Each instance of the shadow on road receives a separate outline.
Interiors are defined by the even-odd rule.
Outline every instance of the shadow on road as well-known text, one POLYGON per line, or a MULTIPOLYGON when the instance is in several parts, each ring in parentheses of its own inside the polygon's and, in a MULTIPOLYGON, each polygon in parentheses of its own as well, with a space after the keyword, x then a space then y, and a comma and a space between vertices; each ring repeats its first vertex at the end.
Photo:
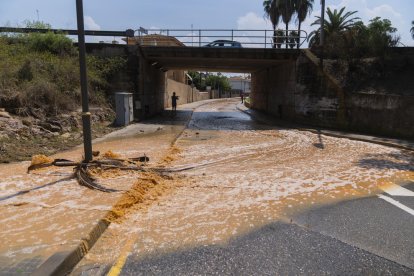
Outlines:
POLYGON ((411 152, 401 151, 400 153, 378 154, 371 154, 360 160, 357 163, 360 167, 370 169, 370 168, 383 169, 395 169, 403 171, 414 171, 414 157, 411 152))
POLYGON ((320 149, 324 149, 325 147, 323 143, 321 131, 319 128, 317 132, 318 138, 318 143, 313 143, 313 146, 320 149))
POLYGON ((333 238, 294 224, 276 222, 263 227, 244 236, 236 238, 226 245, 218 246, 213 245, 197 247, 164 254, 160 253, 140 259, 131 254, 122 271, 123 275, 196 275, 203 274, 242 275, 293 275, 300 274, 321 275, 331 274, 340 275, 353 275, 380 274, 384 271, 389 271, 396 274, 412 273, 412 270, 376 255, 360 249, 333 238))

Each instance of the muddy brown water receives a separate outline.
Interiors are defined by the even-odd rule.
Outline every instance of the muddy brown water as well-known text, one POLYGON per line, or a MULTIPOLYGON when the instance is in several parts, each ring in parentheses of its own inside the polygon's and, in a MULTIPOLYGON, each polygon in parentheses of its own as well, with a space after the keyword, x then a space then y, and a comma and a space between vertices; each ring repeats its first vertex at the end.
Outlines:
POLYGON ((146 208, 131 212, 121 224, 112 224, 106 233, 78 267, 100 264, 104 266, 112 263, 123 253, 131 251, 141 257, 158 252, 167 252, 201 245, 224 244, 233 238, 271 222, 279 220, 289 221, 294 214, 322 205, 375 194, 379 192, 379 186, 389 183, 401 184, 405 181, 414 181, 414 163, 412 154, 396 149, 374 144, 314 134, 310 132, 276 127, 262 122, 257 122, 237 109, 238 100, 222 100, 207 104, 195 109, 188 127, 179 137, 173 146, 180 150, 173 159, 167 164, 168 168, 180 171, 175 173, 171 188, 146 208))

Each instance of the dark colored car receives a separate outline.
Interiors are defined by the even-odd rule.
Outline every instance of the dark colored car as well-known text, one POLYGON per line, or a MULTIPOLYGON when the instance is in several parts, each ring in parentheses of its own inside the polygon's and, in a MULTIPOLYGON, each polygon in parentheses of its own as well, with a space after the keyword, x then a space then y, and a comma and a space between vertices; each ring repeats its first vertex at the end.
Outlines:
POLYGON ((216 40, 204 46, 207 47, 217 47, 234 48, 242 48, 242 46, 240 42, 228 40, 216 40))

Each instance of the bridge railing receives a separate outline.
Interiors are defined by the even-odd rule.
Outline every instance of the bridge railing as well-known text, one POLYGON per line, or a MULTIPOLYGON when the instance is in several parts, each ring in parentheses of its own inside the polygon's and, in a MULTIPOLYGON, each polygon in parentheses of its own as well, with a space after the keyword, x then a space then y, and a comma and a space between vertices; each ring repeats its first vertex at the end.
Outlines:
POLYGON ((308 33, 302 30, 298 35, 297 30, 275 30, 238 30, 231 29, 227 30, 219 29, 153 29, 145 30, 145 34, 142 29, 136 31, 136 36, 143 37, 147 35, 156 34, 174 37, 186 46, 193 47, 202 47, 216 40, 228 40, 240 42, 244 47, 253 48, 296 48, 302 46, 307 39, 308 33))

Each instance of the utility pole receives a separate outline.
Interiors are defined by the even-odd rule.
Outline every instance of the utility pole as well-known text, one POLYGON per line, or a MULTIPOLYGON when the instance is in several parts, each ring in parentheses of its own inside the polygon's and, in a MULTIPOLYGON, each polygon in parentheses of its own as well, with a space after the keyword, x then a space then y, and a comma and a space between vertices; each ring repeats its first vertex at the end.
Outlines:
POLYGON ((324 48, 324 24, 325 6, 325 0, 321 0, 321 10, 320 35, 320 47, 321 51, 320 62, 320 67, 323 68, 323 64, 324 48))
POLYGON ((82 0, 76 0, 77 19, 78 33, 79 60, 80 66, 81 97, 82 99, 82 113, 83 133, 85 162, 89 162, 93 160, 92 153, 91 128, 91 115, 89 111, 89 100, 87 86, 86 56, 85 41, 84 26, 83 5, 82 0))

